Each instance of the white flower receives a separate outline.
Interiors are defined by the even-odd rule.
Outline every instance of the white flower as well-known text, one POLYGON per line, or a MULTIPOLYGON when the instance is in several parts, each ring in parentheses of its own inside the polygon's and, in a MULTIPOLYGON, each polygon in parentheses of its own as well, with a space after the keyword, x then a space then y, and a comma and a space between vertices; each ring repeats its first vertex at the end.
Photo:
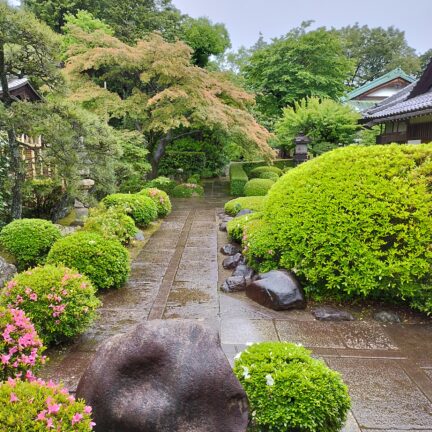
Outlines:
POLYGON ((243 376, 245 379, 249 379, 250 377, 249 371, 248 367, 242 366, 243 370, 243 376))
POLYGON ((234 360, 236 360, 240 359, 242 353, 240 351, 239 353, 235 355, 234 360))
POLYGON ((269 386, 273 386, 275 382, 273 378, 270 374, 267 374, 266 377, 266 384, 269 386))

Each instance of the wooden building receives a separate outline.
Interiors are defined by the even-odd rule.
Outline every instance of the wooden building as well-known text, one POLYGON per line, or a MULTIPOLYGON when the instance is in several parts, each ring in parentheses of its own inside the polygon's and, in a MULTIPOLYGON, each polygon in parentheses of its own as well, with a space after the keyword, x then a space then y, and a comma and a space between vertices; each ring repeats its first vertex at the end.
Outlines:
POLYGON ((423 143, 432 142, 432 59, 419 79, 392 96, 373 107, 363 113, 363 123, 368 126, 381 125, 381 133, 377 139, 377 143, 383 144, 395 142, 396 143, 423 143))
POLYGON ((372 107, 399 92, 399 91, 415 81, 415 78, 407 74, 402 69, 397 68, 374 80, 367 83, 352 91, 345 97, 344 102, 358 111, 363 111, 372 107))
MULTIPOLYGON (((13 78, 8 81, 9 92, 13 98, 17 100, 36 101, 40 101, 41 97, 35 90, 30 83, 27 78, 13 78)), ((0 84, 0 100, 2 99, 3 91, 0 84)))

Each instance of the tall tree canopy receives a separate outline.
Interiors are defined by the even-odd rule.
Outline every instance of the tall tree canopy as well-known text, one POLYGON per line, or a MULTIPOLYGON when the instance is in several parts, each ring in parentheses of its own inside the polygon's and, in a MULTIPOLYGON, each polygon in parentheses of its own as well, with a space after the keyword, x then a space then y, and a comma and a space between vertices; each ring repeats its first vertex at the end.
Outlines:
POLYGON ((354 62, 355 68, 351 76, 348 81, 348 85, 353 86, 359 86, 380 76, 400 66, 407 73, 415 75, 420 70, 420 62, 414 49, 409 46, 406 40, 404 32, 392 26, 386 29, 381 27, 371 28, 354 24, 356 25, 344 27, 336 31, 341 37, 346 56, 354 62))
POLYGON ((323 28, 308 32, 305 30, 310 23, 304 23, 302 27, 295 29, 282 38, 276 39, 271 43, 253 52, 243 71, 247 83, 257 94, 257 107, 267 121, 271 123, 280 116, 284 107, 293 105, 295 101, 310 96, 337 98, 345 92, 345 82, 352 70, 352 65, 343 52, 340 40, 337 36, 323 28))
POLYGON ((183 25, 183 35, 182 39, 193 49, 193 60, 195 64, 201 67, 207 66, 210 56, 223 54, 231 45, 231 44, 228 32, 224 24, 218 23, 214 24, 207 18, 203 17, 198 19, 188 18, 186 19, 183 25))
POLYGON ((257 148, 265 155, 272 156, 273 152, 268 143, 270 136, 269 132, 258 124, 248 111, 254 100, 252 96, 237 87, 221 74, 210 72, 191 64, 192 49, 180 41, 173 43, 166 42, 160 35, 154 34, 143 40, 139 40, 135 45, 129 45, 116 38, 99 31, 89 34, 79 28, 70 28, 75 38, 79 39, 87 46, 94 46, 84 52, 78 45, 71 47, 69 60, 66 67, 66 72, 73 92, 71 98, 80 102, 86 107, 108 117, 113 125, 122 128, 139 130, 143 135, 149 148, 153 175, 157 174, 159 163, 170 143, 183 136, 191 135, 204 131, 223 134, 244 147, 257 148))

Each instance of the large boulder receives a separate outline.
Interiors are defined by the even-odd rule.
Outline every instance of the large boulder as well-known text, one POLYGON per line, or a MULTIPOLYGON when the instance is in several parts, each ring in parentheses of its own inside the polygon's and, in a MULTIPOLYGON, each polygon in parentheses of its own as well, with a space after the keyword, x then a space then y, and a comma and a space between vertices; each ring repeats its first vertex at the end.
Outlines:
POLYGON ((193 321, 185 320, 146 321, 138 326, 129 334, 115 336, 103 344, 81 379, 77 391, 77 396, 86 400, 93 408, 96 431, 102 432, 245 432, 248 424, 248 411, 246 394, 235 376, 221 348, 218 333, 193 321))
POLYGON ((297 308, 306 308, 306 302, 303 291, 299 282, 293 274, 283 270, 274 270, 267 273, 259 274, 252 283, 246 286, 246 295, 253 300, 266 307, 276 310, 285 310, 297 308))
POLYGON ((12 264, 7 263, 1 256, 0 258, 0 290, 4 286, 6 282, 13 278, 17 271, 16 267, 12 264))

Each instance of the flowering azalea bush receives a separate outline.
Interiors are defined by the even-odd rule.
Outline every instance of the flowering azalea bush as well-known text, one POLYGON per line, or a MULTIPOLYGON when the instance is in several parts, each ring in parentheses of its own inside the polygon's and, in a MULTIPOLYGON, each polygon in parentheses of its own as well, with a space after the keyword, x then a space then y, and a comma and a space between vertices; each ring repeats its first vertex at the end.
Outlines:
POLYGON ((258 344, 253 344, 236 357, 234 371, 246 392, 250 403, 251 423, 258 430, 278 432, 294 431, 313 432, 335 432, 340 431, 345 422, 350 405, 348 390, 338 373, 328 368, 323 361, 312 358, 309 351, 297 345, 283 342, 265 342, 258 344))
POLYGON ((251 221, 258 220, 263 216, 260 212, 255 212, 257 213, 247 214, 234 218, 227 223, 227 231, 230 238, 238 243, 242 243, 244 240, 244 229, 251 221))
POLYGON ((86 221, 83 228, 84 231, 92 231, 101 234, 104 238, 111 239, 117 239, 123 244, 128 244, 134 237, 138 230, 137 229, 134 221, 129 215, 125 214, 123 210, 113 207, 106 209, 93 209, 90 214, 90 216, 86 221))
POLYGON ((106 239, 97 233, 81 231, 75 233, 61 239, 54 244, 47 258, 47 262, 51 264, 63 264, 77 270, 88 277, 97 289, 102 289, 117 288, 123 285, 126 281, 130 272, 129 254, 127 250, 119 241, 106 239))
POLYGON ((195 196, 203 196, 204 192, 204 190, 202 186, 198 184, 190 183, 185 183, 177 185, 173 190, 172 195, 172 196, 180 198, 187 198, 195 196))
POLYGON ((0 301, 10 307, 22 309, 33 323, 38 333, 46 344, 58 342, 82 333, 94 319, 96 308, 101 304, 95 295, 95 290, 88 278, 71 269, 61 266, 47 265, 42 267, 37 267, 19 274, 15 278, 8 282, 2 293, 0 301))
POLYGON ((93 430, 95 424, 92 420, 91 415, 92 409, 83 402, 72 397, 66 389, 51 382, 46 383, 41 380, 25 381, 11 379, 0 384, 0 431, 46 431, 50 430, 64 432, 85 432, 93 430))
POLYGON ((167 193, 163 191, 156 188, 147 188, 149 189, 144 189, 139 193, 150 198, 154 201, 157 207, 158 217, 164 217, 171 213, 172 207, 170 199, 167 193))
POLYGON ((8 378, 20 377, 30 379, 33 377, 33 373, 37 370, 39 366, 45 362, 45 358, 42 354, 45 348, 33 325, 22 310, 0 307, 0 381, 4 381, 8 378))
POLYGON ((62 236, 60 231, 52 222, 40 219, 20 219, 12 222, 5 226, 0 233, 0 245, 8 252, 14 256, 19 270, 23 270, 31 266, 44 263, 46 257, 53 243, 62 236))

